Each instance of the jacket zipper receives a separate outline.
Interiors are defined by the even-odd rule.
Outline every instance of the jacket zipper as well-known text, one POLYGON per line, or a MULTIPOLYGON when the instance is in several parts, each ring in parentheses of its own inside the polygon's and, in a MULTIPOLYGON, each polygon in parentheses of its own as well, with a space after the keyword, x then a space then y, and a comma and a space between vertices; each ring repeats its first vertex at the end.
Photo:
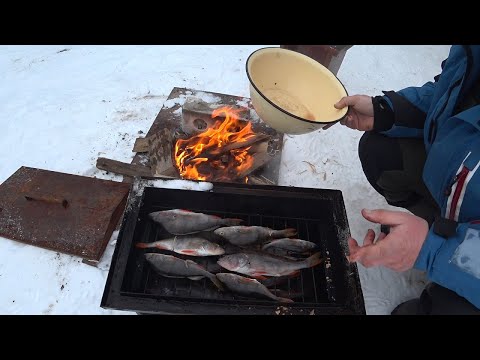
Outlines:
POLYGON ((448 217, 450 220, 454 220, 455 214, 460 196, 461 193, 465 183, 465 181, 469 173, 469 169, 464 166, 463 167, 461 171, 454 179, 454 180, 445 194, 449 196, 451 193, 451 189, 455 183, 457 183, 457 187, 456 188, 453 196, 449 214, 448 213, 448 217))

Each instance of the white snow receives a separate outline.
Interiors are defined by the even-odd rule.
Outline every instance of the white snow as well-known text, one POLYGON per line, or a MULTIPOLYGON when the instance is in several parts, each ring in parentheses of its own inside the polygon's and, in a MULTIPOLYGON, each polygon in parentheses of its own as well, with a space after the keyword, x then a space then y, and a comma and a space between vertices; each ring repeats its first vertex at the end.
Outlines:
POLYGON ((199 191, 208 191, 213 189, 213 184, 208 182, 199 182, 183 180, 176 179, 174 180, 162 180, 150 180, 147 185, 148 186, 159 188, 174 189, 179 189, 199 191))
MULTIPOLYGON (((249 86, 244 67, 249 53, 264 46, 0 46, 0 106, 0 182, 4 181, 22 165, 69 173, 121 181, 121 176, 103 173, 95 168, 97 156, 102 156, 129 163, 134 155, 132 148, 136 137, 145 135, 163 104, 169 107, 185 102, 185 96, 164 103, 173 87, 185 87, 197 90, 192 96, 206 96, 206 91, 249 97, 249 86)), ((100 304, 117 235, 115 231, 97 268, 82 263, 80 259, 0 238, 0 314, 128 314, 128 312, 103 310, 100 304)), ((286 136, 280 172, 280 185, 338 189, 343 192, 352 236, 361 242, 369 224, 359 215, 362 208, 391 208, 369 185, 363 174, 357 153, 357 146, 361 133, 337 125, 328 130, 300 136, 286 136)), ((384 90, 395 90, 429 81, 440 71, 440 63, 448 54, 449 46, 358 46, 348 51, 338 75, 350 94, 358 93, 375 95, 384 90)), ((399 303, 419 295, 425 284, 423 273, 412 271, 400 274, 383 268, 366 269, 358 265, 368 314, 387 314, 399 303)), ((155 186, 188 186, 195 190, 208 191, 210 186, 159 181, 155 186)))
POLYGON ((454 254, 451 261, 461 269, 475 277, 480 279, 480 261, 477 257, 472 257, 471 254, 477 253, 480 249, 480 230, 468 229, 465 236, 463 242, 459 245, 454 254))
POLYGON ((204 91, 196 91, 195 93, 194 91, 194 96, 199 99, 209 104, 213 104, 217 103, 221 101, 221 98, 217 96, 203 92, 204 91))

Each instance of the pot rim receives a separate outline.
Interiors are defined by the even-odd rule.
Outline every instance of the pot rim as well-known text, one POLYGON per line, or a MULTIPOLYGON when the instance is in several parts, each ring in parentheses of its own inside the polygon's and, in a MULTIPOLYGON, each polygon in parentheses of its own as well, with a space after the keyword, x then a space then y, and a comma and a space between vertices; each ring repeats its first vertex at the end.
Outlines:
POLYGON ((333 75, 342 86, 345 91, 347 97, 348 96, 348 92, 343 84, 338 77, 329 70, 323 65, 306 55, 296 52, 292 50, 276 47, 270 46, 272 47, 265 47, 258 49, 251 53, 247 59, 246 64, 246 73, 250 83, 261 96, 263 98, 269 103, 276 108, 282 112, 294 118, 308 123, 315 124, 333 124, 340 121, 346 117, 350 111, 350 106, 348 106, 347 110, 344 115, 340 118, 336 120, 327 122, 317 121, 308 120, 291 113, 275 104, 262 93, 258 88, 253 81, 251 77, 248 69, 248 65, 252 56, 256 53, 263 50, 268 49, 280 49, 283 51, 288 51, 302 55, 308 58, 309 61, 314 61, 322 66, 333 75))

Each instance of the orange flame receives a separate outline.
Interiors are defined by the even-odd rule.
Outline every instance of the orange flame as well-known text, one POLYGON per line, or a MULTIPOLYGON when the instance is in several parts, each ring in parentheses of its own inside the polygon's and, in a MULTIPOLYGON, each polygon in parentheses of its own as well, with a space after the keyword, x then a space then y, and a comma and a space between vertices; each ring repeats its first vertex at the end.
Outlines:
POLYGON ((231 144, 244 142, 256 134, 251 129, 251 123, 239 120, 239 115, 242 110, 235 109, 227 106, 219 108, 212 112, 212 118, 216 118, 223 113, 225 120, 217 120, 213 126, 204 132, 185 140, 179 139, 175 145, 175 162, 182 178, 188 179, 214 181, 231 180, 252 166, 253 162, 253 156, 248 152, 251 146, 229 150, 224 150, 224 148, 231 144))

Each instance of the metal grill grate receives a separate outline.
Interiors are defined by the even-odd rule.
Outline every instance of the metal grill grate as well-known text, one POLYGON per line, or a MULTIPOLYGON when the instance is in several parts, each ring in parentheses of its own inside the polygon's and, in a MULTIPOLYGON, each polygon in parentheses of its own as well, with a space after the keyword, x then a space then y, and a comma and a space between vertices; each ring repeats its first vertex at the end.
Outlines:
POLYGON ((313 268, 302 269, 298 276, 289 278, 280 284, 271 286, 273 290, 281 290, 293 297, 294 302, 287 307, 300 312, 311 309, 327 313, 364 313, 363 302, 356 266, 348 263, 344 257, 348 227, 340 191, 319 190, 277 187, 260 187, 230 184, 215 185, 213 192, 203 192, 146 188, 142 200, 134 210, 127 214, 122 229, 130 229, 130 234, 126 235, 121 231, 117 245, 123 244, 123 249, 116 249, 115 261, 120 261, 121 266, 112 262, 111 274, 117 272, 120 276, 109 275, 117 286, 118 293, 109 288, 111 280, 107 282, 103 304, 110 289, 110 297, 129 304, 130 309, 148 308, 148 312, 160 312, 173 307, 181 312, 203 313, 208 308, 210 313, 256 313, 271 313, 282 304, 268 299, 245 297, 229 291, 219 292, 209 279, 198 280, 167 278, 157 274, 144 257, 145 252, 159 252, 194 261, 206 267, 208 261, 216 262, 219 257, 192 257, 154 249, 138 249, 133 245, 138 242, 152 242, 172 236, 147 217, 150 212, 178 208, 225 217, 244 219, 243 225, 268 227, 278 230, 288 228, 297 228, 297 237, 317 244, 325 261, 313 268))

